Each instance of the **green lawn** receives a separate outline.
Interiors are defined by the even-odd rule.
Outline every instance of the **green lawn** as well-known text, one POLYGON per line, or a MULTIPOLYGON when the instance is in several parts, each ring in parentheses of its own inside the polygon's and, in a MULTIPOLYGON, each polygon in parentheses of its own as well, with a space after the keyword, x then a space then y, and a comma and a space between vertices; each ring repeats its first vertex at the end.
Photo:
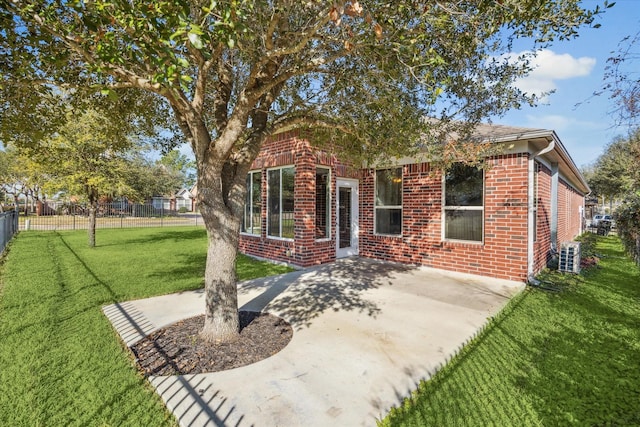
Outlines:
POLYGON ((588 426, 640 426, 640 271, 624 254, 619 240, 613 236, 599 239, 595 251, 603 256, 598 267, 581 276, 549 276, 563 291, 555 292, 529 289, 512 301, 484 333, 430 381, 421 383, 412 399, 407 399, 402 407, 393 410, 381 424, 385 426, 553 426, 565 425, 588 426))
MULTIPOLYGON (((206 247, 206 233, 202 228, 182 227, 178 228, 98 230, 98 248, 88 249, 86 231, 68 232, 22 232, 12 244, 2 267, 0 287, 0 426, 149 426, 176 425, 176 421, 165 409, 161 401, 135 368, 132 360, 101 310, 101 305, 202 287, 206 247)), ((239 257, 238 273, 241 280, 285 272, 287 268, 239 257)))

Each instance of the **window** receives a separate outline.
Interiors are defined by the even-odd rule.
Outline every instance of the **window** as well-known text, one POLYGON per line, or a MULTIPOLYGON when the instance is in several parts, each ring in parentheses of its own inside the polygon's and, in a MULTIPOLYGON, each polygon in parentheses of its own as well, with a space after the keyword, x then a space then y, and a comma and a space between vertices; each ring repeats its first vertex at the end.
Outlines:
POLYGON ((261 193, 261 184, 262 180, 261 171, 249 172, 246 179, 247 192, 245 202, 244 216, 242 226, 242 232, 250 234, 255 234, 260 235, 261 231, 261 193))
POLYGON ((330 175, 330 169, 318 167, 316 170, 315 195, 316 204, 315 229, 315 239, 326 239, 330 238, 331 220, 330 175))
POLYGON ((268 235, 274 237, 287 238, 294 239, 294 185, 295 167, 285 167, 267 171, 268 197, 268 210, 267 214, 268 228, 268 235))
POLYGON ((401 235, 402 231, 402 168, 393 168, 376 171, 375 182, 375 234, 401 235))
POLYGON ((445 175, 444 190, 445 197, 444 210, 444 238, 454 240, 477 241, 481 242, 483 238, 483 194, 484 186, 482 169, 459 164, 455 164, 445 175))

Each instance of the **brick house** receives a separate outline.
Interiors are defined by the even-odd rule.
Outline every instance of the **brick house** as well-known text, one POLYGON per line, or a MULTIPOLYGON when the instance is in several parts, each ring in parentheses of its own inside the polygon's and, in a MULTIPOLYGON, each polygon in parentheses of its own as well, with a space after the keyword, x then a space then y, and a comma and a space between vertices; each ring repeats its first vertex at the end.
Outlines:
POLYGON ((354 255, 514 280, 524 281, 544 268, 549 257, 563 241, 571 240, 583 231, 584 196, 591 190, 554 131, 481 124, 475 136, 497 144, 506 144, 502 154, 486 159, 489 165, 485 170, 457 165, 444 174, 428 163, 406 158, 382 169, 349 167, 332 155, 314 148, 310 142, 294 133, 278 134, 264 145, 247 178, 247 198, 240 240, 240 250, 246 254, 304 267, 333 261, 338 258, 354 255))

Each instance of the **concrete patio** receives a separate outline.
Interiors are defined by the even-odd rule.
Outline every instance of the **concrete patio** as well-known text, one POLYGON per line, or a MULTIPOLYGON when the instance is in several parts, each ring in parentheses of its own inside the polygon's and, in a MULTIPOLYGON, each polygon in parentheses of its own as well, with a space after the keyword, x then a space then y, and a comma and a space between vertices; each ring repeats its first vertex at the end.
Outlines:
MULTIPOLYGON (((288 320, 294 328, 293 338, 286 348, 270 358, 249 366, 216 373, 148 378, 182 426, 372 426, 416 387, 420 380, 428 378, 458 352, 513 296, 525 287, 522 283, 349 257, 330 264, 272 277, 245 282, 239 285, 239 304, 243 310, 266 311, 288 320)), ((128 346, 155 330, 182 319, 204 313, 204 292, 199 290, 106 306, 102 309, 128 346)))

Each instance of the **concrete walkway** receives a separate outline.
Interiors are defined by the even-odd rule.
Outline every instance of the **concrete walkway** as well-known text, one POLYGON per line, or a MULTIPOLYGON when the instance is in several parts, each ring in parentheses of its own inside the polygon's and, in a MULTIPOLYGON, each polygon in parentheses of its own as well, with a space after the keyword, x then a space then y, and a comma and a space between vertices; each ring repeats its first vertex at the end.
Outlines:
MULTIPOLYGON (((269 312, 285 318, 294 326, 294 336, 286 348, 268 359, 249 366, 216 373, 150 378, 151 383, 182 426, 372 426, 415 388, 421 379, 428 378, 460 350, 507 301, 525 286, 521 283, 355 258, 283 275, 246 282, 239 285, 239 303, 242 309, 269 312)), ((106 306, 103 310, 128 346, 151 332, 179 320, 204 313, 204 293, 199 290, 106 306)))

